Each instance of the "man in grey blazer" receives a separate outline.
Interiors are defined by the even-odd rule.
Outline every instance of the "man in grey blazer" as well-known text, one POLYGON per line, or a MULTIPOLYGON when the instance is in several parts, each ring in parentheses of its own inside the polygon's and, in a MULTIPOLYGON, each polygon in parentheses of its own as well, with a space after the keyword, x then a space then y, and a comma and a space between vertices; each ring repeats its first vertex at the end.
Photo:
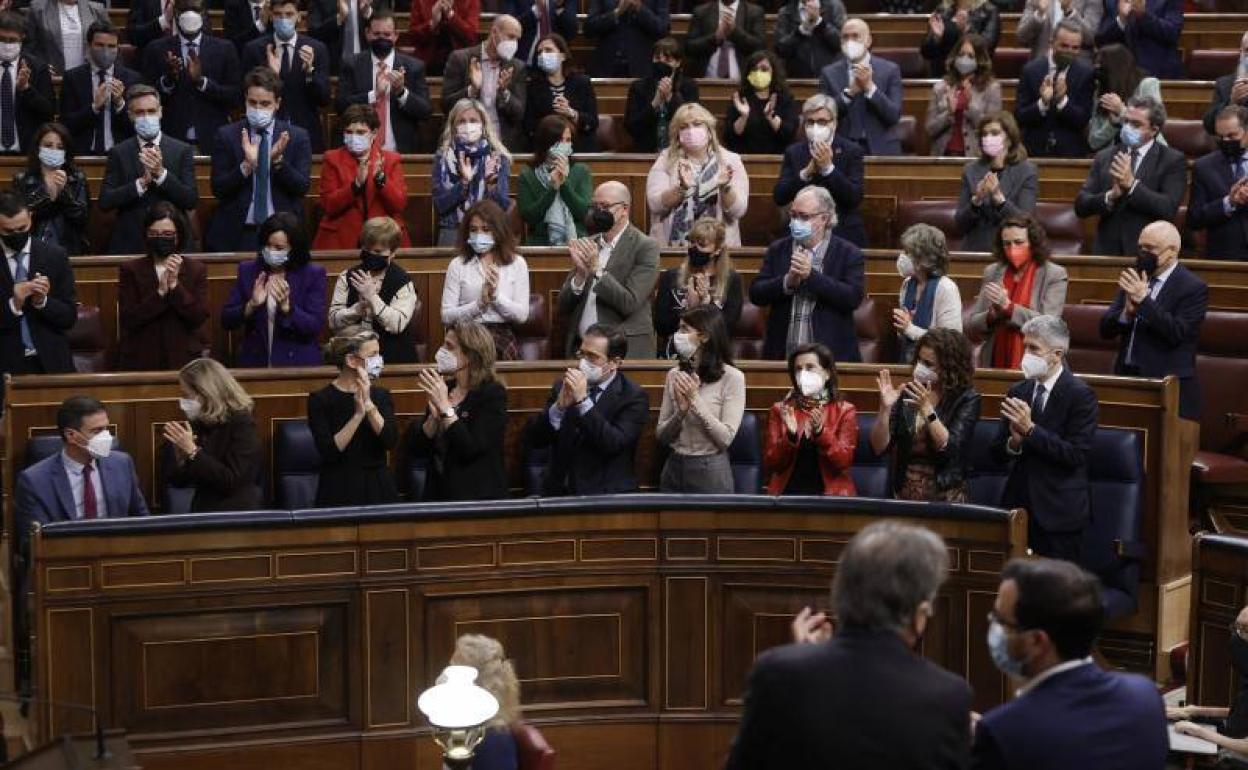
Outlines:
POLYGON ((867 23, 857 18, 846 21, 841 32, 842 56, 824 68, 820 75, 820 91, 833 97, 838 104, 840 133, 860 146, 866 155, 900 155, 902 151, 897 126, 902 115, 903 97, 902 81, 899 68, 894 62, 870 56, 871 34, 867 23))
POLYGON ((1057 24, 1063 20, 1068 19, 1078 24, 1082 30, 1082 58, 1091 63, 1091 53, 1094 43, 1094 39, 1104 13, 1104 0, 1028 0, 1019 20, 1016 35, 1019 43, 1031 49, 1031 58, 1047 57, 1050 51, 1052 38, 1057 24))
POLYGON ((443 112, 448 114, 456 103, 463 98, 477 99, 486 106, 504 144, 513 152, 523 149, 525 142, 522 122, 525 110, 527 78, 525 64, 516 56, 522 28, 518 20, 508 15, 499 15, 492 23, 489 36, 480 44, 452 52, 447 61, 443 77, 441 101, 443 112))
POLYGON ((1088 176, 1075 201, 1076 214, 1081 217, 1100 216, 1092 254, 1119 256, 1136 254, 1141 231, 1150 223, 1159 220, 1174 221, 1187 185, 1186 157, 1182 152, 1154 141, 1165 123, 1165 107, 1150 97, 1133 97, 1128 102, 1123 124, 1122 143, 1113 145, 1098 152, 1088 176))
POLYGON ((104 5, 93 0, 77 0, 71 3, 60 0, 33 0, 26 14, 26 41, 31 53, 51 65, 58 74, 63 74, 68 70, 81 65, 86 61, 87 34, 92 25, 98 22, 107 24, 109 20, 104 5))
POLYGON ((651 298, 658 276, 659 244, 630 224, 631 196, 627 187, 619 182, 611 181, 602 184, 594 192, 586 224, 590 237, 575 240, 568 245, 573 266, 561 289, 558 300, 558 312, 567 325, 566 354, 572 357, 582 333, 597 323, 614 325, 626 335, 628 342, 627 358, 651 359, 656 357, 656 343, 651 310, 651 298))

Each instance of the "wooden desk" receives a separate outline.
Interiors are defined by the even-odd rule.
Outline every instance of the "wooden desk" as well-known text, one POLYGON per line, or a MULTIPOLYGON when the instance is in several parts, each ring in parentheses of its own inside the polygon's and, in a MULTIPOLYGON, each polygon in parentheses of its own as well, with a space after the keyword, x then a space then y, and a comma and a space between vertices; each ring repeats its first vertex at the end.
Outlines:
POLYGON ((1233 678, 1230 660, 1230 628, 1242 608, 1248 604, 1248 538, 1232 534, 1218 535, 1207 533, 1197 537, 1193 547, 1192 567, 1190 629, 1188 651, 1187 704, 1203 706, 1231 706, 1234 702, 1233 678))

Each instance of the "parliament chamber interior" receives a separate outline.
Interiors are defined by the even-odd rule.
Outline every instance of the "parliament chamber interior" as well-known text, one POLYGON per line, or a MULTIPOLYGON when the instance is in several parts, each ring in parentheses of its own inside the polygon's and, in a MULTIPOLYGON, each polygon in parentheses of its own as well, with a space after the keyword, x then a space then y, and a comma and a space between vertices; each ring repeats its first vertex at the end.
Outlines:
POLYGON ((711 770, 767 767, 1248 767, 1248 10, 1239 0, 87 0, 0 1, 0 237, 12 296, 0 313, 0 722, 3 760, 14 767, 711 770), (528 59, 530 108, 538 92, 564 120, 542 141, 544 120, 525 111, 521 145, 504 147, 507 67, 482 60, 528 59), (724 158, 711 198, 676 163, 695 101, 712 117, 710 147, 724 158), (697 97, 669 115, 651 73, 651 46, 669 36, 697 97), (280 95, 331 68, 308 131, 252 94, 280 95), (962 50, 1000 87, 993 111, 957 95, 962 50), (790 75, 780 38, 828 39, 827 68, 790 75), (1077 70, 1111 137, 1089 146, 1086 110, 1080 126, 1065 129, 1077 70), (91 48, 107 36, 135 82, 112 93, 91 48), (283 39, 279 20, 310 42, 303 65, 252 43, 283 39), (1134 48, 1130 93, 1112 94, 1108 50, 1134 48), (635 73, 596 75, 612 45, 642 46, 635 73), (1102 4, 1076 53, 1049 54, 1065 30, 1102 4), (1149 156, 1175 160, 1182 191, 1155 191, 1149 156), (211 42, 229 48, 236 83, 206 75, 211 42), (464 108, 489 156, 458 156, 464 108), (630 112, 657 111, 663 142, 635 135, 630 112), (846 63, 855 22, 870 27, 863 64, 846 63), (979 144, 993 126, 1012 146, 1009 166, 979 144), (1040 276, 1062 269, 1056 305, 1038 306, 1040 276), (1034 152, 1061 131, 1079 137, 1080 152, 1034 152), (1170 305, 1182 280, 1199 287, 1199 311, 1170 305), (248 503, 209 505, 224 475, 248 503), (1009 188, 1007 203, 980 200, 1002 192, 968 179, 986 164, 991 182, 1009 188), (789 132, 778 153, 752 141, 749 131, 789 132), (61 111, 80 86, 88 116, 75 124, 61 111), (347 155, 351 127, 371 132, 365 154, 347 155), (548 82, 544 56, 562 56, 568 79, 548 82), (145 136, 138 103, 160 107, 155 132, 145 136), (1067 693, 1082 665, 1106 679, 1067 693), (162 191, 168 178, 186 185, 193 207, 162 191), (874 99, 900 97, 895 120, 883 120, 874 99), (787 100, 782 122, 758 63, 787 100), (805 132, 823 111, 836 139, 805 132), (1027 193, 1013 187, 1015 166, 1032 169, 1027 193), (939 290, 957 300, 938 329, 939 290), (420 61, 420 95, 408 69, 384 62, 420 61), (592 122, 573 83, 591 87, 592 122), (939 682, 957 702, 931 706, 939 682), (968 128, 939 128, 936 109, 968 128))

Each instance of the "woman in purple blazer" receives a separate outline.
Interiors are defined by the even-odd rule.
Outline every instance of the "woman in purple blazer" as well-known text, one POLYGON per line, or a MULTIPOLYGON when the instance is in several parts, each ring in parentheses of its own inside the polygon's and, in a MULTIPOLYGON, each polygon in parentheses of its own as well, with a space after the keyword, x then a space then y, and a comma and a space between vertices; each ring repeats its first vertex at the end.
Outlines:
POLYGON ((326 318, 326 274, 323 267, 311 263, 308 242, 299 218, 290 213, 282 212, 273 215, 262 224, 257 235, 260 251, 256 260, 239 264, 237 279, 222 311, 222 325, 226 330, 245 329, 235 356, 235 367, 285 367, 318 365, 324 362, 317 340, 326 318))

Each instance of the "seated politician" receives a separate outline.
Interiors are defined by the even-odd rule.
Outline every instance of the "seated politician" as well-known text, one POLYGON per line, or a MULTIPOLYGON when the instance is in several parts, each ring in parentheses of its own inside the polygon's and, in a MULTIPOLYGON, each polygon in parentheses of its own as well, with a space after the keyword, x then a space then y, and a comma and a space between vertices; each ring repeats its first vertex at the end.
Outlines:
POLYGON ((959 330, 940 328, 931 330, 919 340, 914 350, 912 380, 899 387, 894 385, 887 370, 880 370, 877 380, 880 402, 870 436, 872 448, 876 455, 891 454, 893 492, 897 499, 962 503, 969 502, 967 484, 970 468, 970 450, 981 407, 981 396, 974 386, 974 365, 971 344, 959 330))
POLYGON ((211 358, 200 358, 190 362, 179 371, 178 380, 182 393, 178 403, 187 421, 171 421, 164 424, 163 437, 173 448, 176 462, 169 480, 176 486, 194 488, 191 512, 244 511, 260 509, 263 505, 257 470, 262 463, 261 447, 252 413, 254 401, 223 365, 211 358))
POLYGON ((628 338, 615 327, 593 324, 583 333, 577 352, 578 365, 566 371, 561 381, 555 384, 545 408, 528 423, 526 441, 531 448, 549 448, 549 460, 543 480, 542 494, 547 496, 627 493, 639 491, 634 462, 637 444, 649 417, 649 400, 645 391, 622 373, 619 368, 628 351, 628 338))
POLYGON ((1087 469, 1089 452, 1097 427, 1099 408, 1096 393, 1065 366, 1071 338, 1067 325, 1059 316, 1039 315, 1022 326, 1024 353, 1020 366, 1026 379, 1012 386, 1000 406, 1001 414, 993 451, 1009 462, 1009 472, 1001 506, 1007 508, 1025 508, 1028 512, 1028 546, 1035 554, 1076 561, 1080 555, 1082 533, 1090 521, 1090 491, 1087 469))
POLYGON ((1235 674, 1236 687, 1229 706, 1201 706, 1192 704, 1166 708, 1167 718, 1178 723, 1173 726, 1177 732, 1210 741, 1218 746, 1221 755, 1248 764, 1248 606, 1244 606, 1238 613, 1229 630, 1229 671, 1224 670, 1223 675, 1235 674))
POLYGON ((838 390, 835 363, 831 350, 819 343, 804 343, 793 350, 788 357, 788 371, 792 388, 782 400, 772 405, 769 413, 763 455, 766 490, 771 495, 826 495, 855 496, 856 490, 850 471, 858 438, 857 414, 854 405, 844 399, 838 390))
POLYGON ((464 319, 454 323, 446 332, 443 345, 436 351, 434 369, 422 368, 416 378, 417 387, 426 395, 426 406, 423 420, 414 421, 409 431, 409 453, 427 463, 423 500, 437 501, 502 499, 508 497, 508 481, 504 461, 504 434, 507 423, 507 390, 495 371, 495 340, 487 326, 474 320, 464 319))

